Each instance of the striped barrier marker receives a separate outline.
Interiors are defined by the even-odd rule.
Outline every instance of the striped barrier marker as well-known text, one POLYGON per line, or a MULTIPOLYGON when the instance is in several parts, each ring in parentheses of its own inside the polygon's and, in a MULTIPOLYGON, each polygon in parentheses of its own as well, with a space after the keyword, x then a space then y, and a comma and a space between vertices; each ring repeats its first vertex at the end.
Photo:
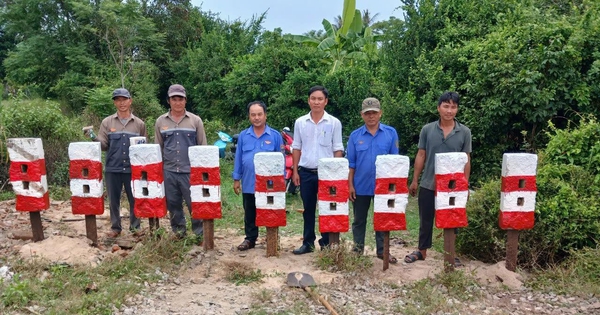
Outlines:
POLYGON ((9 179, 16 196, 16 211, 29 212, 32 228, 33 240, 37 242, 43 240, 44 236, 40 211, 49 209, 49 197, 44 154, 42 140, 38 138, 9 138, 7 141, 7 149, 11 163, 9 169, 9 179))
POLYGON ((167 212, 166 207, 166 201, 164 187, 163 166, 162 155, 160 145, 156 144, 139 144, 130 146, 129 153, 131 165, 132 179, 131 185, 134 198, 134 213, 137 218, 148 218, 151 232, 159 227, 159 219, 165 216, 167 212))
POLYGON ((100 215, 104 213, 103 183, 102 178, 101 145, 99 142, 75 142, 69 144, 68 153, 70 162, 69 167, 72 213, 76 215, 85 215, 86 229, 86 235, 92 242, 92 246, 97 246, 98 242, 96 219, 96 215, 100 215))
POLYGON ((500 228, 507 230, 507 249, 506 268, 512 271, 516 270, 517 261, 519 230, 533 229, 534 223, 534 214, 537 188, 536 181, 537 162, 538 158, 536 154, 520 153, 506 153, 503 155, 502 168, 502 180, 500 206, 499 221, 500 228))
POLYGON ((436 227, 444 229, 444 255, 446 271, 454 270, 455 246, 455 228, 464 227, 468 226, 466 211, 466 205, 469 193, 467 180, 464 173, 464 169, 468 160, 467 154, 463 152, 453 152, 451 153, 437 153, 435 156, 435 177, 436 181, 435 202, 435 217, 436 227))
POLYGON ((283 153, 278 152, 260 152, 255 154, 254 159, 255 172, 256 176, 255 187, 256 221, 256 226, 265 226, 267 230, 267 257, 275 256, 277 255, 279 239, 278 238, 278 227, 282 226, 286 226, 286 202, 284 172, 285 166, 283 153))
POLYGON ((222 218, 221 199, 220 184, 221 186, 219 155, 219 150, 217 146, 197 145, 188 148, 191 168, 190 181, 190 186, 192 206, 191 213, 193 219, 199 219, 203 220, 203 247, 206 251, 214 249, 214 219, 222 218))
POLYGON ((319 229, 321 233, 329 233, 330 243, 335 244, 339 244, 339 233, 349 231, 349 206, 348 202, 349 194, 348 184, 349 164, 347 159, 341 158, 321 158, 318 163, 318 189, 319 229))
POLYGON ((376 159, 376 173, 374 203, 374 230, 384 232, 383 270, 389 269, 389 231, 400 230, 406 230, 406 221, 405 212, 408 201, 408 178, 410 163, 408 156, 394 155, 379 155, 376 159))

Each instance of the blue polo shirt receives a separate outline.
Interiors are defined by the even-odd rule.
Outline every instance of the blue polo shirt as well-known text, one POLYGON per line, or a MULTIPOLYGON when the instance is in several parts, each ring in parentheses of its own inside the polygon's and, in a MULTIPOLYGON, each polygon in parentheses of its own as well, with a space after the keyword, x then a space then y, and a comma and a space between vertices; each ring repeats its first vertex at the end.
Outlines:
MULTIPOLYGON (((283 140, 279 132, 267 125, 263 134, 258 138, 255 133, 252 126, 242 131, 239 136, 237 146, 234 162, 234 169, 232 174, 233 180, 241 180, 242 188, 242 193, 254 194, 255 190, 255 178, 254 155, 259 152, 281 152, 283 140)), ((282 169, 282 177, 284 171, 282 169)))
POLYGON ((353 131, 350 136, 347 147, 347 158, 349 162, 349 167, 355 169, 354 180, 354 187, 357 195, 373 196, 375 187, 376 169, 375 163, 377 155, 394 154, 399 154, 398 143, 398 134, 394 128, 381 123, 374 137, 368 130, 365 125, 353 131))

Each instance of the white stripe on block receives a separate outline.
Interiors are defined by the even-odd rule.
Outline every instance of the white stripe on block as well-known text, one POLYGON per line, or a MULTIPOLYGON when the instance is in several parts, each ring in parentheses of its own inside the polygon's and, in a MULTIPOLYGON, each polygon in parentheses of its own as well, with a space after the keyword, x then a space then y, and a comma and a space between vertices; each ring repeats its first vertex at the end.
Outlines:
POLYGON ((318 162, 318 180, 347 180, 349 171, 349 163, 347 159, 343 158, 321 158, 318 162))
POLYGON ((162 162, 162 158, 161 149, 159 144, 138 144, 140 145, 130 146, 129 150, 129 154, 131 165, 145 165, 154 164, 162 162))
POLYGON ((40 138, 8 138, 6 145, 10 160, 14 162, 28 162, 35 161, 40 159, 44 159, 44 153, 42 141, 40 138))
POLYGON ((457 208, 465 208, 467 203, 468 195, 468 191, 464 191, 446 192, 437 192, 435 199, 435 209, 437 210, 457 208), (450 198, 454 197, 454 205, 450 205, 450 198))
POLYGON ((501 195, 500 206, 500 210, 508 212, 513 211, 522 211, 526 212, 535 210, 536 196, 536 192, 510 192, 506 193, 502 192, 501 195), (523 197, 522 201, 518 199, 523 197), (522 205, 518 204, 522 203, 522 205))
POLYGON ((73 142, 69 144, 68 150, 69 160, 87 160, 101 162, 101 146, 100 142, 73 142))
POLYGON ((460 173, 464 173, 464 168, 468 160, 467 154, 463 152, 453 152, 449 153, 435 153, 435 174, 443 175, 448 174, 460 173))
POLYGON ((318 201, 318 204, 319 216, 336 215, 349 215, 349 203, 347 202, 338 202, 318 201), (331 204, 334 203, 336 207, 336 210, 331 210, 331 204))
POLYGON ((190 190, 191 198, 192 202, 221 202, 220 186, 214 185, 191 185, 190 190))
POLYGON ((212 168, 220 166, 219 161, 219 147, 212 145, 198 145, 196 146, 190 146, 188 149, 188 153, 191 167, 203 167, 212 168))
POLYGON ((270 210, 268 209, 276 210, 285 209, 286 205, 285 192, 271 192, 267 193, 261 192, 255 192, 255 204, 257 209, 263 209, 270 210), (273 197, 272 203, 269 203, 269 197, 273 197))
MULTIPOLYGON (((133 194, 134 198, 144 198, 148 199, 161 198, 165 197, 164 185, 157 182, 152 181, 148 181, 134 180, 131 185, 132 185, 133 194), (142 188, 147 188, 148 191, 147 195, 144 195, 144 189, 142 188)), ((140 144, 136 146, 141 146, 140 144)))
POLYGON ((275 176, 282 175, 284 171, 285 167, 285 162, 283 154, 280 152, 259 152, 254 155, 255 174, 261 176, 275 176))
POLYGON ((140 136, 136 136, 138 137, 131 137, 130 140, 130 146, 142 144, 146 144, 147 140, 146 141, 146 137, 140 136))
POLYGON ((409 157, 400 155, 378 155, 375 162, 376 168, 376 178, 407 178, 409 173, 410 162, 409 157))
POLYGON ((538 158, 536 154, 522 153, 503 153, 502 168, 502 176, 536 176, 537 162, 538 158))
POLYGON ((11 181, 11 184, 16 195, 34 197, 39 198, 43 197, 46 192, 48 192, 48 187, 46 175, 41 175, 40 181, 28 182, 28 189, 24 188, 24 181, 11 181))
POLYGON ((80 197, 84 197, 97 198, 102 197, 103 193, 103 185, 102 180, 92 179, 71 179, 70 184, 70 189, 73 196, 80 197), (84 187, 86 184, 88 188, 84 189, 84 187), (84 190, 88 190, 88 193, 85 193, 84 190))
POLYGON ((408 194, 376 194, 374 197, 374 212, 381 213, 404 213, 408 203, 408 194), (393 207, 390 207, 391 203, 390 200, 393 200, 393 207))

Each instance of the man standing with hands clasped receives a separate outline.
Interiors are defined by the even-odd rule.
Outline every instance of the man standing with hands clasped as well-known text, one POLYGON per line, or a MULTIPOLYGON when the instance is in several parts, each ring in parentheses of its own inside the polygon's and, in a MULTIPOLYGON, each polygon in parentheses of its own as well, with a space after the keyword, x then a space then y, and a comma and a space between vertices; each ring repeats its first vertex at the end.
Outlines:
MULTIPOLYGON (((393 154, 398 154, 398 135, 394 128, 380 122, 382 114, 380 103, 376 98, 367 98, 362 103, 361 116, 365 124, 351 133, 348 143, 347 152, 347 158, 349 162, 349 187, 350 199, 353 204, 354 220, 352 224, 352 231, 355 244, 354 251, 362 254, 364 250, 365 235, 368 212, 375 193, 376 169, 375 163, 378 155, 393 154)), ((375 232, 377 258, 383 259, 384 241, 384 232, 375 232)), ((389 254, 389 263, 396 264, 398 259, 389 254)))
MULTIPOLYGON (((304 208, 303 217, 304 221, 303 238, 303 244, 292 253, 298 255, 314 252, 315 230, 315 218, 318 195, 318 174, 317 170, 319 158, 343 157, 342 128, 340 121, 326 112, 325 108, 328 102, 328 90, 322 86, 313 86, 308 92, 308 101, 311 111, 295 121, 294 132, 294 139, 292 144, 293 152, 293 181, 296 186, 300 185, 300 191, 304 208)), ((319 241, 322 250, 329 245, 329 233, 322 233, 322 237, 319 241)))

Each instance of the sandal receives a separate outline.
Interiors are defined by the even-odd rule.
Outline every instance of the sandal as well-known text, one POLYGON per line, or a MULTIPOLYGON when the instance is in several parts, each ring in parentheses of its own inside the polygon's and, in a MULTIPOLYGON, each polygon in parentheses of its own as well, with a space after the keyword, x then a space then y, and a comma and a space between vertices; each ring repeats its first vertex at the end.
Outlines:
POLYGON ((255 242, 252 242, 246 239, 239 245, 238 245, 237 249, 240 251, 245 251, 247 250, 255 247, 255 242))
POLYGON ((457 256, 456 258, 455 256, 454 260, 455 264, 455 267, 463 267, 464 265, 457 256))
POLYGON ((109 238, 115 238, 119 236, 121 232, 120 231, 112 230, 110 232, 106 233, 106 237, 109 238))
POLYGON ((404 262, 407 263, 412 263, 418 260, 424 260, 424 259, 421 252, 417 250, 410 254, 405 256, 404 262))
MULTIPOLYGON (((396 258, 392 255, 390 253, 388 260, 390 264, 396 264, 398 262, 397 258, 396 258)), ((381 259, 382 261, 384 258, 383 254, 377 254, 377 258, 381 259)))

